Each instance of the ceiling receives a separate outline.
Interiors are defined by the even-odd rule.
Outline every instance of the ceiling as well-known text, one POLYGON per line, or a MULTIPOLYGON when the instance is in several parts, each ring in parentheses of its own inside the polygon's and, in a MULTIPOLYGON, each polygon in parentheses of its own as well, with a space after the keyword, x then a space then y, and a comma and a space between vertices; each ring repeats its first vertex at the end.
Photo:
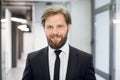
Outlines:
POLYGON ((24 18, 30 19, 31 21, 32 13, 32 4, 36 2, 45 2, 46 5, 50 5, 50 3, 55 2, 66 2, 70 0, 3 0, 3 3, 5 6, 6 7, 12 12, 12 16, 24 18))
POLYGON ((13 17, 15 17, 26 18, 28 14, 30 16, 29 14, 32 13, 32 2, 16 1, 14 0, 3 0, 3 3, 5 6, 6 7, 11 11, 13 17))
MULTIPOLYGON (((5 9, 6 7, 11 11, 12 15, 12 17, 16 17, 26 19, 27 21, 27 25, 31 26, 32 16, 32 5, 37 2, 38 3, 39 2, 43 2, 47 5, 50 5, 54 2, 63 2, 61 3, 66 2, 70 0, 3 0, 2 4, 3 2, 2 6, 3 4, 2 8, 4 6, 5 9)), ((5 15, 4 13, 3 15, 5 15)))

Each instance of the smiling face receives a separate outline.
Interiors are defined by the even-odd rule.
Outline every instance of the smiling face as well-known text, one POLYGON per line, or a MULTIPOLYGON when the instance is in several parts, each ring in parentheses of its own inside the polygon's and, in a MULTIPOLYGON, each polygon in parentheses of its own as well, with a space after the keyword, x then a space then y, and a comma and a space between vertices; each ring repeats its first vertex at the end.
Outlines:
POLYGON ((45 31, 48 42, 48 44, 49 44, 51 48, 56 49, 58 49, 62 47, 65 43, 67 39, 68 32, 70 27, 70 24, 67 24, 63 15, 59 13, 59 14, 52 15, 48 16, 45 22, 45 31))

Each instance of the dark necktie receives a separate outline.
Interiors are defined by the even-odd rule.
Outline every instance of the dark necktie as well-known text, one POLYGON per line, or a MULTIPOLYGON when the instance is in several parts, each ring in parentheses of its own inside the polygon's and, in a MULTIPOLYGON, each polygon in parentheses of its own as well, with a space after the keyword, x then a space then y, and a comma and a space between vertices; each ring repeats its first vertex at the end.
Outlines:
POLYGON ((61 52, 61 50, 56 50, 54 51, 56 55, 55 65, 54 70, 54 80, 59 80, 60 67, 60 60, 59 55, 61 52))

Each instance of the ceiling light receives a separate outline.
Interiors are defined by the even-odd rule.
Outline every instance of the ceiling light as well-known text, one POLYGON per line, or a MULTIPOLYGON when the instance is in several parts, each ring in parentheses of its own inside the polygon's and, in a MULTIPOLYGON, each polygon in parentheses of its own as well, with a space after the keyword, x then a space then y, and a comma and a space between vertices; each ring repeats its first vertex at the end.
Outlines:
POLYGON ((6 22, 6 19, 1 19, 1 22, 6 22))
POLYGON ((13 21, 23 23, 27 23, 27 20, 19 18, 13 17, 12 16, 11 21, 13 21))
POLYGON ((27 25, 19 25, 18 28, 19 29, 22 31, 29 31, 29 27, 28 29, 27 25))

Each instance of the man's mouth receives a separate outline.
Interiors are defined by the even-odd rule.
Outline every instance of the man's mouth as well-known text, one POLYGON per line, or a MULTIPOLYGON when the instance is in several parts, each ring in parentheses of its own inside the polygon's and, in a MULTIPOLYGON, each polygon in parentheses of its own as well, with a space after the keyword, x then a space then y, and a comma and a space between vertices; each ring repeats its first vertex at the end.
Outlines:
POLYGON ((50 39, 54 42, 59 42, 61 38, 57 36, 55 36, 50 39))

